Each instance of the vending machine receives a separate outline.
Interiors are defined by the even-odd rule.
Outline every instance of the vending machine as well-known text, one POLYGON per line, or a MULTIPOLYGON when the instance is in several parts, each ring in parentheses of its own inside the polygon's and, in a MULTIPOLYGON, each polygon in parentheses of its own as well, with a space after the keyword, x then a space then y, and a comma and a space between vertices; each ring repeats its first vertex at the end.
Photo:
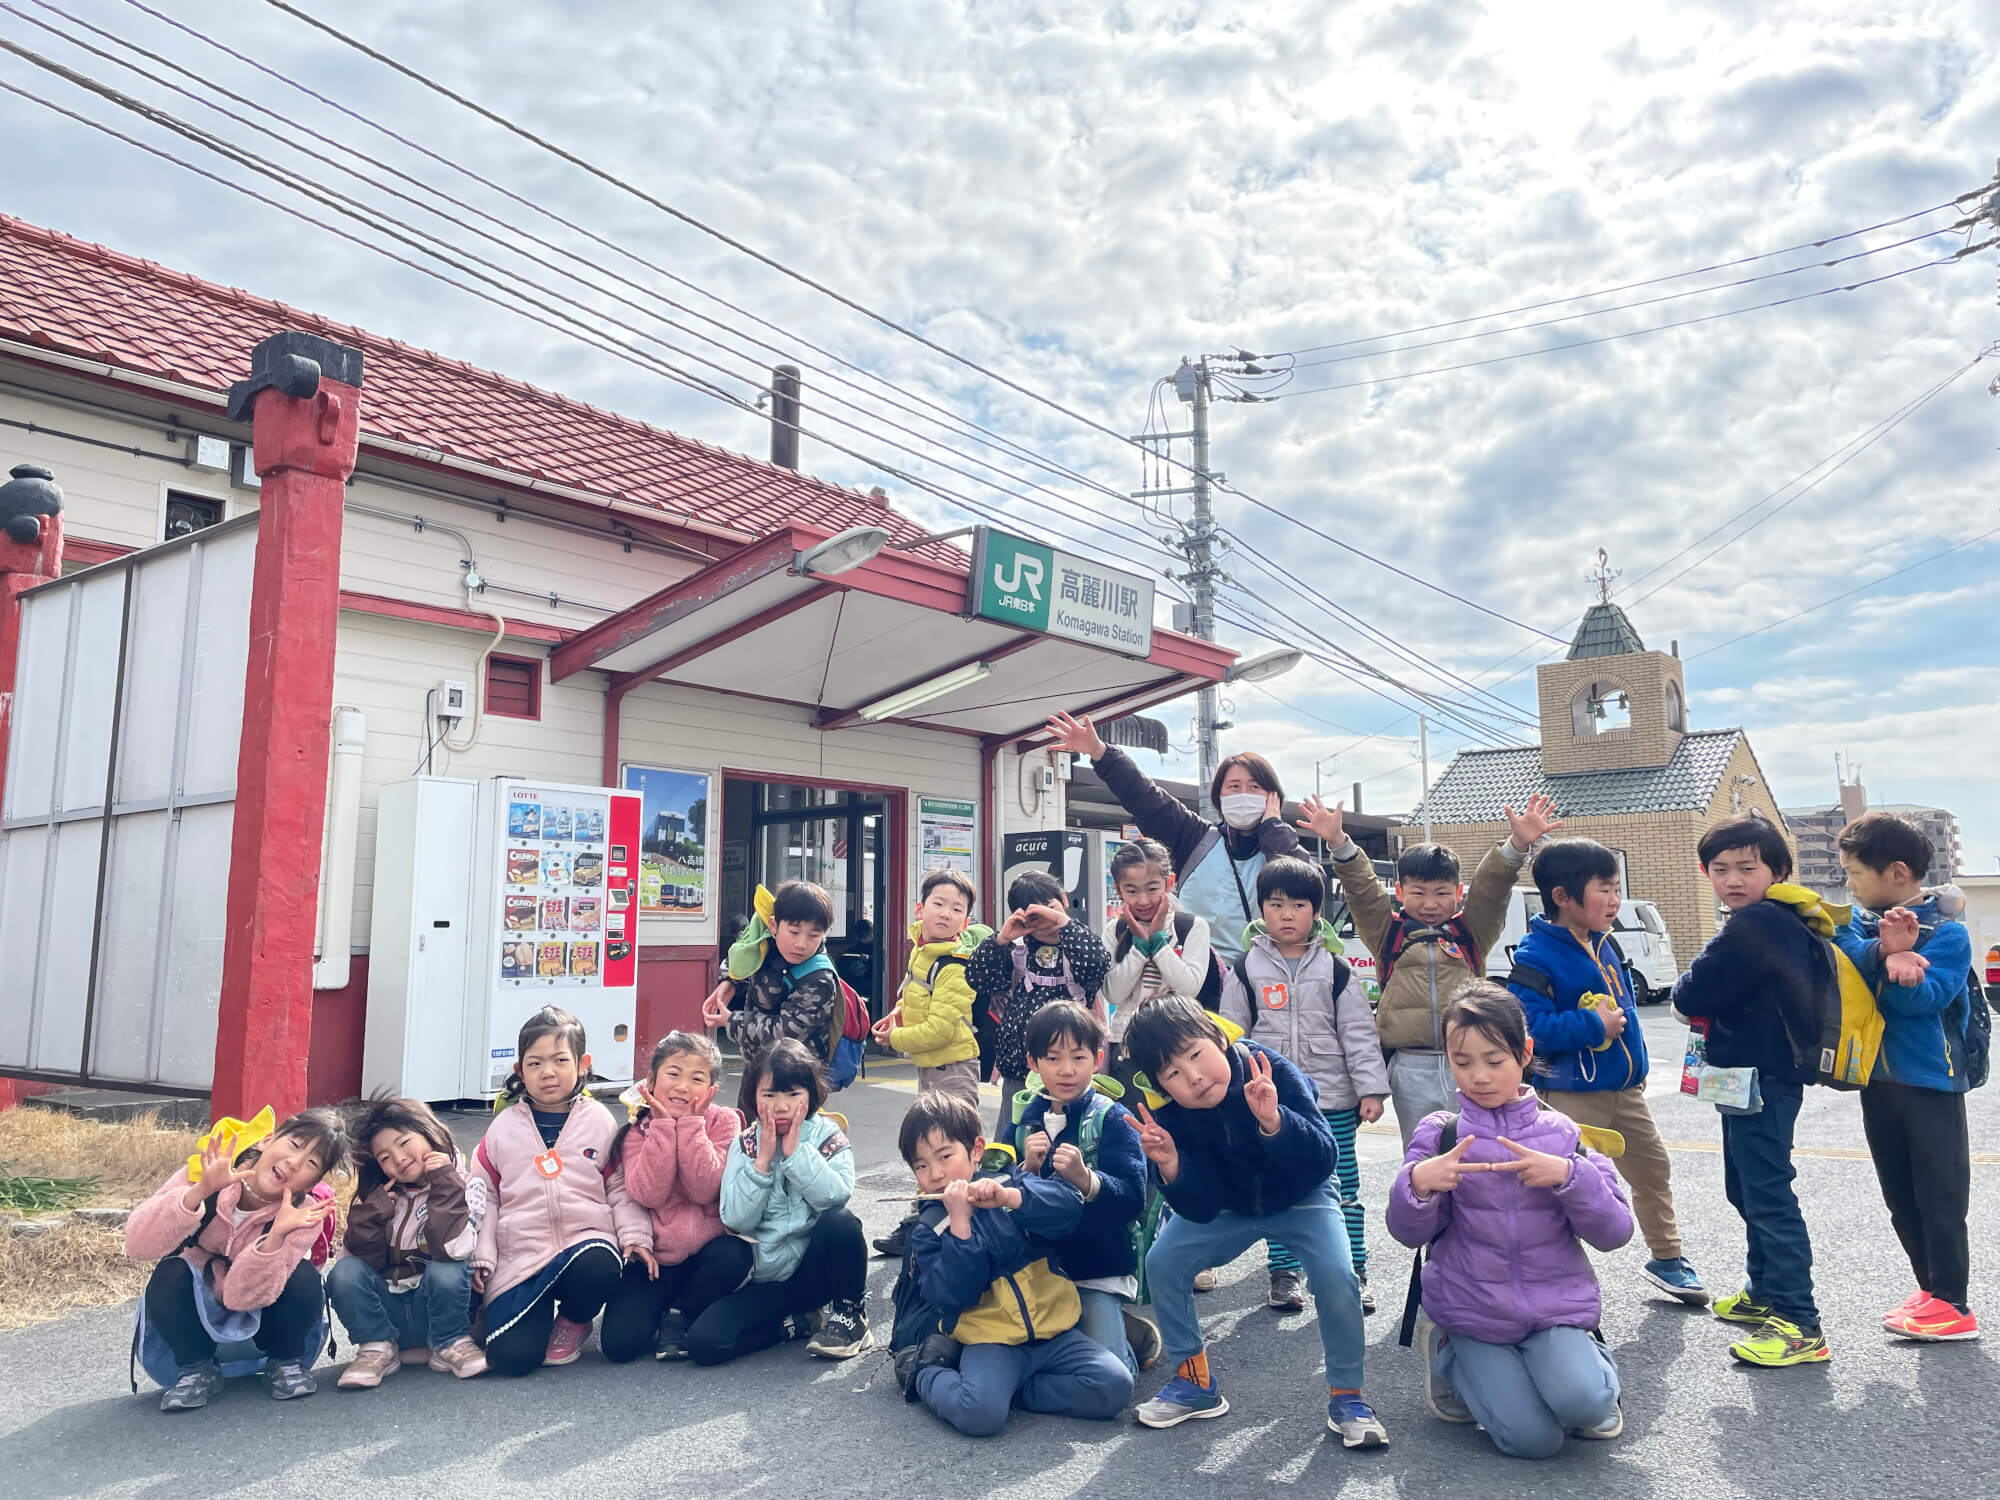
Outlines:
POLYGON ((552 1003, 576 1015, 585 1028, 594 1073, 623 1083, 634 1075, 640 801, 638 793, 504 777, 480 782, 423 776, 382 788, 377 838, 363 1086, 429 1100, 488 1097, 500 1092, 514 1068, 519 1027, 535 1010, 552 1003))
POLYGON ((1006 889, 1016 877, 1029 870, 1041 870, 1053 875, 1066 891, 1070 913, 1094 932, 1101 931, 1106 919, 1107 867, 1107 836, 1096 830, 1063 829, 1038 832, 1005 834, 1002 838, 1002 877, 999 906, 1004 910, 1006 889))
POLYGON ((623 790, 550 784, 505 777, 482 783, 473 854, 472 979, 464 1059, 467 1095, 496 1094, 514 1069, 517 1035, 524 1018, 544 1005, 555 1004, 577 1016, 585 1028, 594 1072, 621 1082, 634 1077, 641 796, 623 790))

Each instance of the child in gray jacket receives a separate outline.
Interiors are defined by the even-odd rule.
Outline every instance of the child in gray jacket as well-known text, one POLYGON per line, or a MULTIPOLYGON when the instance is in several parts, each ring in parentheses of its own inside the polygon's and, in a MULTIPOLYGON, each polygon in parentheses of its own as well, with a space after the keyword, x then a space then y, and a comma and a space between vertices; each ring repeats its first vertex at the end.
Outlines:
MULTIPOLYGON (((1349 991, 1350 968, 1335 955, 1339 945, 1321 914, 1327 890, 1320 868, 1304 859, 1286 857, 1268 861, 1256 877, 1261 919, 1245 930, 1243 955, 1224 976, 1221 1012, 1260 1044, 1284 1055, 1310 1079, 1339 1150, 1337 1178, 1354 1269, 1360 1282, 1364 1313, 1375 1310, 1366 1275, 1365 1216, 1360 1201, 1355 1136, 1360 1123, 1380 1120, 1389 1091, 1387 1069, 1373 1013, 1358 986, 1349 991)), ((1282 1244, 1269 1241, 1270 1306, 1286 1311, 1302 1309, 1305 1300, 1299 1263, 1282 1244)))

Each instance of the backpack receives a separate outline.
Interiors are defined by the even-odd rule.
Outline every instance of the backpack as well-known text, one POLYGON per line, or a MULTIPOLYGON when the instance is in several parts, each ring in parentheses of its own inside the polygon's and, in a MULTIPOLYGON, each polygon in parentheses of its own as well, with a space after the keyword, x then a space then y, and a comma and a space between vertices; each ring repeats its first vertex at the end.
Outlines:
POLYGON ((1384 943, 1384 953, 1377 956, 1377 988, 1385 991, 1396 964, 1412 941, 1430 943, 1451 940, 1460 945, 1474 980, 1485 977, 1479 947, 1462 912, 1455 914, 1436 926, 1425 926, 1415 923, 1404 912, 1397 912, 1393 918, 1384 943))
MULTIPOLYGON (((1339 955, 1333 955, 1334 975, 1331 997, 1331 1005, 1337 1017, 1338 1005, 1351 977, 1352 969, 1339 955)), ((1233 964, 1233 972, 1247 998, 1255 995, 1247 975, 1247 953, 1238 955, 1233 964)), ((1253 1034, 1260 1012, 1253 997, 1249 1005, 1251 1023, 1245 1035, 1253 1034)))
MULTIPOLYGON (((1208 971, 1195 998, 1202 1008, 1212 1013, 1219 1011, 1222 982, 1222 972, 1219 958, 1212 946, 1209 953, 1208 971)), ((1177 909, 1174 914, 1174 945, 1176 952, 1183 952, 1196 918, 1191 913, 1177 909)), ((1133 934, 1121 922, 1117 943, 1112 954, 1113 962, 1121 961, 1129 952, 1133 944, 1133 934)))
POLYGON ((1797 1063, 1814 1063, 1816 1083, 1840 1090, 1857 1090, 1868 1084, 1881 1050, 1885 1025, 1874 991, 1850 960, 1830 940, 1813 933, 1812 937, 1820 962, 1813 989, 1817 1034, 1802 1041, 1786 1031, 1797 1063))
MULTIPOLYGON (((1024 987, 1031 991, 1038 988, 1062 990, 1068 998, 1087 1006, 1090 999, 1083 986, 1075 978, 1067 952, 1060 955, 1060 974, 1048 973, 1038 974, 1030 970, 1028 963, 1028 945, 1024 938, 1010 945, 1013 965, 1014 987, 1010 994, 1018 992, 1024 987)), ((1030 1013, 1037 1007, 1029 1006, 1030 1013)))
MULTIPOLYGON (((870 1021, 865 1002, 839 973, 823 950, 814 957, 823 961, 807 969, 807 974, 820 972, 822 967, 833 976, 837 987, 835 1024, 830 1024, 827 1059, 832 1089, 837 1092, 849 1086, 859 1074, 865 1058, 864 1044, 870 1032, 870 1021)), ((785 983, 788 994, 796 982, 788 967, 785 971, 785 983)))
POLYGON ((1967 992, 1969 1006, 1968 1021, 1964 1037, 1969 1088, 1980 1088, 1988 1081, 1992 1042, 1992 1012, 1986 997, 1976 963, 1969 973, 1967 992))
MULTIPOLYGON (((1400 1346, 1406 1348, 1412 1345, 1416 1321, 1421 1307, 1421 1268, 1428 1258, 1429 1249, 1445 1231, 1440 1230, 1439 1235, 1418 1250, 1414 1256, 1399 1339, 1400 1346)), ((1460 1115, 1455 1112, 1445 1118, 1435 1155, 1445 1155, 1457 1147, 1460 1115)), ((1579 1157, 1586 1155, 1586 1148, 1580 1136, 1573 1154, 1579 1157)), ((1600 1330, 1593 1329, 1592 1334, 1601 1344, 1603 1340, 1600 1330)), ((1549 1107, 1544 1104, 1542 1110, 1549 1113, 1549 1107)))

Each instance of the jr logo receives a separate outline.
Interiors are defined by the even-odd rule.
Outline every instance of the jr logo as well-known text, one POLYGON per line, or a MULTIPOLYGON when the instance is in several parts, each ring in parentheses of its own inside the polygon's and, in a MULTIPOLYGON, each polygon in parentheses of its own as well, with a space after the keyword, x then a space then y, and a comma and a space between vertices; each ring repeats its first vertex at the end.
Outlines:
POLYGON ((992 575, 994 585, 1002 594, 1015 595, 1025 594, 1039 603, 1042 597, 1041 587, 1044 574, 1044 565, 1039 559, 1031 558, 1017 552, 1011 560, 1011 572, 1004 572, 1001 564, 994 564, 992 575))

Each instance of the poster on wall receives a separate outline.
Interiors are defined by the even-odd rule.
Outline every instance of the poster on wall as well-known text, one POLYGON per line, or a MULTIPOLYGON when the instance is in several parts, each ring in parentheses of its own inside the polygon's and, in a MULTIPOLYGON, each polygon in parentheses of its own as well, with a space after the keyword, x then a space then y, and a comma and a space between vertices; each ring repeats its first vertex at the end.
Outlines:
POLYGON ((918 802, 919 853, 917 862, 919 875, 941 866, 956 869, 976 878, 977 868, 976 841, 976 804, 973 800, 920 796, 918 802))
POLYGON ((623 771, 625 789, 641 794, 639 897, 638 904, 641 915, 705 919, 711 914, 707 867, 708 815, 712 777, 709 773, 627 764, 623 771))

